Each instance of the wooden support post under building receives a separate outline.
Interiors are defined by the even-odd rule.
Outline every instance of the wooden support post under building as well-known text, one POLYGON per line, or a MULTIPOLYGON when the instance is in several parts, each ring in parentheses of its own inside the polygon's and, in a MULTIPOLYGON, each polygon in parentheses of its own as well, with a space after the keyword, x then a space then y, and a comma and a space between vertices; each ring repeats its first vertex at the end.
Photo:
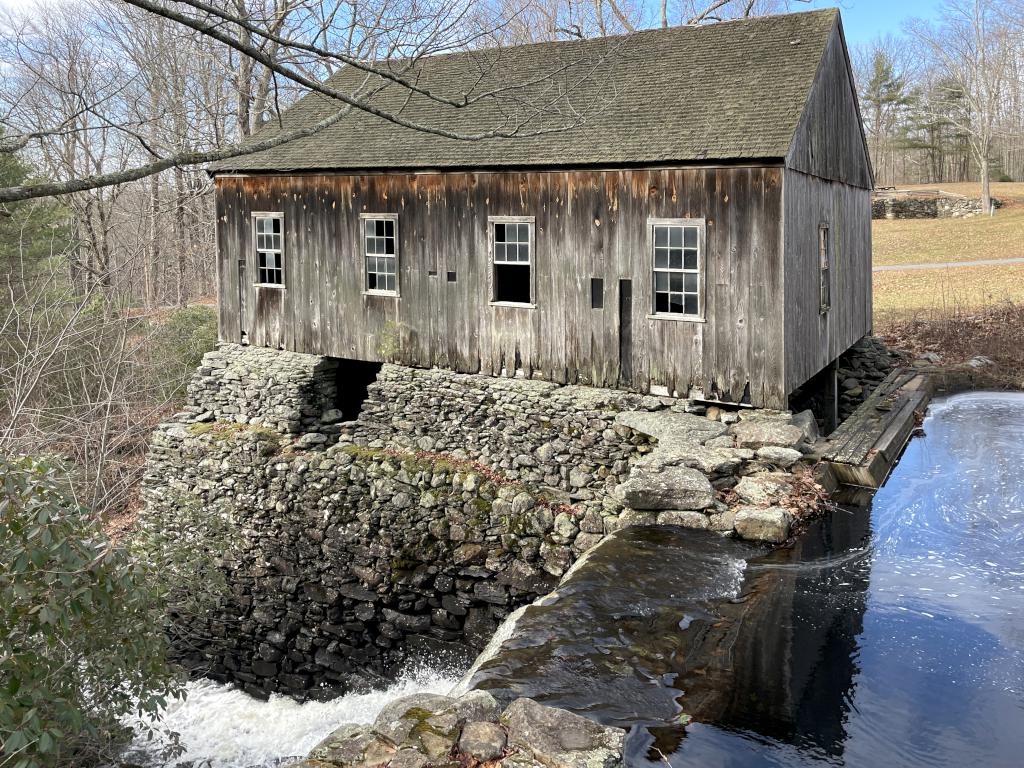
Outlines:
POLYGON ((838 362, 833 360, 822 373, 822 389, 821 393, 822 415, 824 422, 824 427, 827 434, 835 430, 839 423, 838 414, 838 362))

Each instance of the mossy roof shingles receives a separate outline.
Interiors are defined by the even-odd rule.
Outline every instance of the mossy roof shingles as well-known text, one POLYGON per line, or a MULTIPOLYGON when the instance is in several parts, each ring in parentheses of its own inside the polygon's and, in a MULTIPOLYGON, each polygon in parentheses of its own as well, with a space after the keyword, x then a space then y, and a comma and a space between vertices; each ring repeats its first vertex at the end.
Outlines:
MULTIPOLYGON (((463 134, 519 128, 521 136, 467 141, 419 131, 358 110, 322 132, 263 151, 213 164, 214 172, 478 168, 600 165, 778 158, 786 156, 838 12, 825 10, 706 25, 653 30, 594 40, 547 43, 425 57, 414 66, 418 85, 452 99, 504 88, 498 95, 477 100, 468 107, 454 108, 390 84, 372 96, 371 103, 412 122, 463 134)), ((340 108, 338 102, 314 92, 283 112, 283 129, 310 126, 340 108)), ((326 81, 330 87, 350 93, 366 75, 347 66, 326 81)), ((256 133, 252 140, 260 140, 282 129, 276 122, 256 133)))

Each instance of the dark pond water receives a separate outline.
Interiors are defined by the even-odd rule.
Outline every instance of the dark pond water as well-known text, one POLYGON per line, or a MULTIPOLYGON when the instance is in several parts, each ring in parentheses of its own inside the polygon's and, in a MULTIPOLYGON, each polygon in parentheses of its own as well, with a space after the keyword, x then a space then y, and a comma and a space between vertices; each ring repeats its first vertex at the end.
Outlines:
POLYGON ((615 548, 598 550, 610 562, 581 569, 558 598, 560 625, 544 620, 555 605, 528 610, 513 646, 477 674, 480 685, 505 695, 529 695, 629 729, 628 763, 635 766, 1024 766, 1024 394, 970 393, 934 402, 924 425, 925 435, 914 439, 888 482, 866 506, 840 509, 812 528, 795 547, 765 555, 733 542, 670 529, 638 529, 618 538, 615 548))

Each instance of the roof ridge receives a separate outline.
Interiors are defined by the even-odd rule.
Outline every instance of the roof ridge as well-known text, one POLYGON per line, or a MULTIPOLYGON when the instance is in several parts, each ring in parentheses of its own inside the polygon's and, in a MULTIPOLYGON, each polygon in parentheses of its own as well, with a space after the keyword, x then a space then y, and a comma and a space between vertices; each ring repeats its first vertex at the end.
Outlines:
MULTIPOLYGON (((666 27, 646 27, 629 32, 585 38, 558 40, 545 40, 507 45, 497 45, 489 47, 455 50, 419 57, 418 61, 435 61, 451 57, 476 55, 497 52, 547 47, 568 47, 604 43, 611 41, 621 41, 646 35, 652 35, 683 31, 713 30, 724 25, 747 24, 752 25, 794 17, 829 16, 836 16, 840 14, 839 7, 829 7, 733 19, 725 19, 711 23, 679 24, 666 27)), ((367 65, 408 61, 407 57, 392 59, 362 59, 361 62, 367 65)))

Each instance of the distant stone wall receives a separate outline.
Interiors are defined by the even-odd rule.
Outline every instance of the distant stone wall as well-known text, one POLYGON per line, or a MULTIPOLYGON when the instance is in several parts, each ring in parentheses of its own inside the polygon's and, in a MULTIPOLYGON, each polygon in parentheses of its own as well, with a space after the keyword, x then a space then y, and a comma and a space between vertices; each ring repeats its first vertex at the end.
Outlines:
MULTIPOLYGON (((872 201, 872 219, 923 219, 946 218, 964 218, 984 213, 980 199, 946 195, 894 195, 875 197, 872 201)), ((996 208, 1001 207, 1001 201, 992 199, 996 208)))

